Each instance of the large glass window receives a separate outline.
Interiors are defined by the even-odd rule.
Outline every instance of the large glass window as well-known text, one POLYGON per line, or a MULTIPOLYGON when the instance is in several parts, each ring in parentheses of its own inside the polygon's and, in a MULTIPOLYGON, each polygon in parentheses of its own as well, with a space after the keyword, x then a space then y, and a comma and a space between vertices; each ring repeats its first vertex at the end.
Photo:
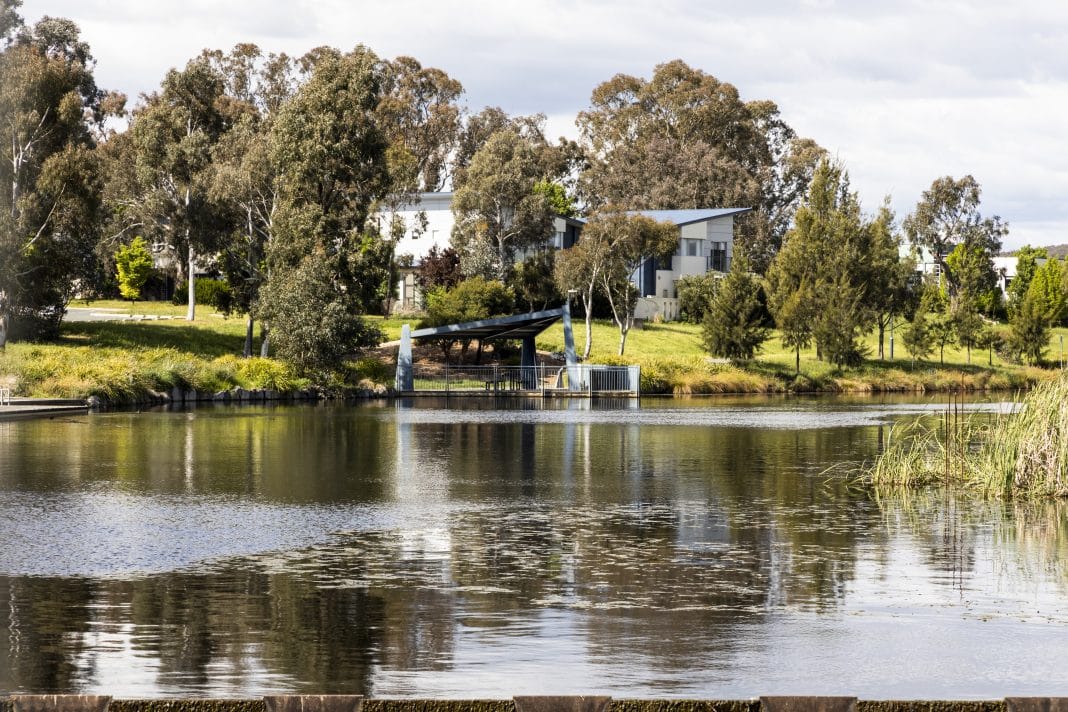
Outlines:
POLYGON ((711 252, 709 259, 709 266, 712 271, 724 272, 728 270, 727 242, 713 242, 711 252))

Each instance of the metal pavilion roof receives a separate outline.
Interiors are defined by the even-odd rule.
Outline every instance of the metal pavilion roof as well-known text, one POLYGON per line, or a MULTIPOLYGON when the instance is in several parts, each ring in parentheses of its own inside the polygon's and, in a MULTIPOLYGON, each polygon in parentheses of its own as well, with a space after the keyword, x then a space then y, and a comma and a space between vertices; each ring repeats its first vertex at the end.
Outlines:
POLYGON ((482 341, 490 341, 498 339, 520 339, 536 336, 564 316, 564 308, 558 308, 523 314, 427 328, 412 331, 411 336, 412 340, 443 339, 455 340, 466 339, 478 339, 482 341))
POLYGON ((749 212, 753 208, 720 208, 718 209, 696 209, 674 210, 638 210, 628 211, 628 214, 639 214, 660 221, 672 222, 676 225, 683 225, 710 219, 724 217, 749 212))

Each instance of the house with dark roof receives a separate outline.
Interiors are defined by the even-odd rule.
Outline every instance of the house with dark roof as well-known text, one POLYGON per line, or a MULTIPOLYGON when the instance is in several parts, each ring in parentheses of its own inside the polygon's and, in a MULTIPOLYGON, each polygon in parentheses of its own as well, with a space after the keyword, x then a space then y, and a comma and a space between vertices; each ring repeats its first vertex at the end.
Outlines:
POLYGON ((641 296, 668 299, 677 298, 677 284, 682 277, 703 275, 709 272, 727 272, 733 259, 734 245, 734 218, 751 210, 750 208, 723 208, 717 209, 665 210, 644 210, 631 212, 649 217, 657 221, 674 223, 679 229, 679 242, 675 253, 667 260, 658 261, 652 258, 645 260, 633 278, 641 296))
MULTIPOLYGON (((728 271, 734 257, 734 219, 752 208, 721 208, 711 209, 632 211, 659 221, 672 223, 679 227, 679 243, 674 255, 666 260, 646 259, 632 277, 641 298, 636 314, 640 318, 650 318, 657 314, 666 319, 673 319, 677 314, 677 284, 683 277, 728 271)), ((454 219, 451 208, 452 192, 422 193, 416 202, 400 207, 387 218, 402 221, 403 227, 396 248, 397 257, 410 263, 411 268, 402 271, 402 277, 398 284, 397 310, 412 310, 418 308, 418 294, 413 272, 433 246, 442 249, 450 245, 454 219)), ((584 221, 577 218, 556 217, 552 234, 546 241, 557 249, 569 249, 580 239, 584 221)))

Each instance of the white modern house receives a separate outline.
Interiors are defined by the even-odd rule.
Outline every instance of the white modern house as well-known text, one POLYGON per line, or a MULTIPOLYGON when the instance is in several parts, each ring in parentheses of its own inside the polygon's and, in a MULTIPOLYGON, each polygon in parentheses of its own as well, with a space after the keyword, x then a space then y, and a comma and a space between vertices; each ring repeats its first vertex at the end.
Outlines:
MULTIPOLYGON (((1014 255, 996 256, 992 258, 993 266, 998 278, 998 285, 1004 297, 1008 295, 1007 289, 1017 274, 1018 257, 1014 255)), ((917 259, 915 251, 911 253, 917 260, 915 269, 923 275, 933 275, 937 278, 941 272, 941 266, 928 249, 922 248, 917 259)), ((1047 262, 1046 258, 1037 258, 1035 261, 1038 267, 1047 262)), ((906 254, 904 245, 901 253, 906 254)))
MULTIPOLYGON (((677 315, 677 283, 683 277, 728 271, 733 258, 735 217, 748 212, 751 208, 725 208, 686 210, 653 210, 633 211, 659 221, 670 222, 679 227, 679 243, 675 254, 668 260, 660 261, 650 258, 636 271, 633 279, 641 299, 635 315, 640 318, 650 318, 655 314, 670 320, 677 315)), ((385 232, 387 219, 403 221, 404 231, 397 244, 396 254, 399 259, 410 258, 412 268, 417 267, 434 246, 441 250, 449 246, 454 223, 451 205, 453 194, 449 192, 421 193, 417 203, 402 206, 390 215, 380 214, 378 218, 385 232)), ((556 217, 551 242, 556 249, 569 249, 580 239, 584 221, 574 218, 556 217)), ((405 269, 398 285, 397 310, 411 310, 418 308, 414 269, 405 269)))

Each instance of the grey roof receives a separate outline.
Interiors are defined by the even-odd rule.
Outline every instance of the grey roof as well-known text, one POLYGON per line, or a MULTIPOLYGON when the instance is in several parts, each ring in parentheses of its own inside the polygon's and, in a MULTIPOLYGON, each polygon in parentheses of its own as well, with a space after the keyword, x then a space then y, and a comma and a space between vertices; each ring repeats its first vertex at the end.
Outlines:
POLYGON ((505 317, 501 317, 415 330, 411 332, 411 338, 417 340, 441 338, 454 340, 465 339, 479 339, 486 342, 495 339, 521 339, 528 336, 536 336, 561 318, 565 312, 563 308, 553 309, 505 317))
POLYGON ((639 214, 663 222, 671 222, 679 226, 687 224, 749 212, 753 208, 721 208, 719 209, 697 209, 675 210, 640 210, 628 211, 628 214, 639 214))

